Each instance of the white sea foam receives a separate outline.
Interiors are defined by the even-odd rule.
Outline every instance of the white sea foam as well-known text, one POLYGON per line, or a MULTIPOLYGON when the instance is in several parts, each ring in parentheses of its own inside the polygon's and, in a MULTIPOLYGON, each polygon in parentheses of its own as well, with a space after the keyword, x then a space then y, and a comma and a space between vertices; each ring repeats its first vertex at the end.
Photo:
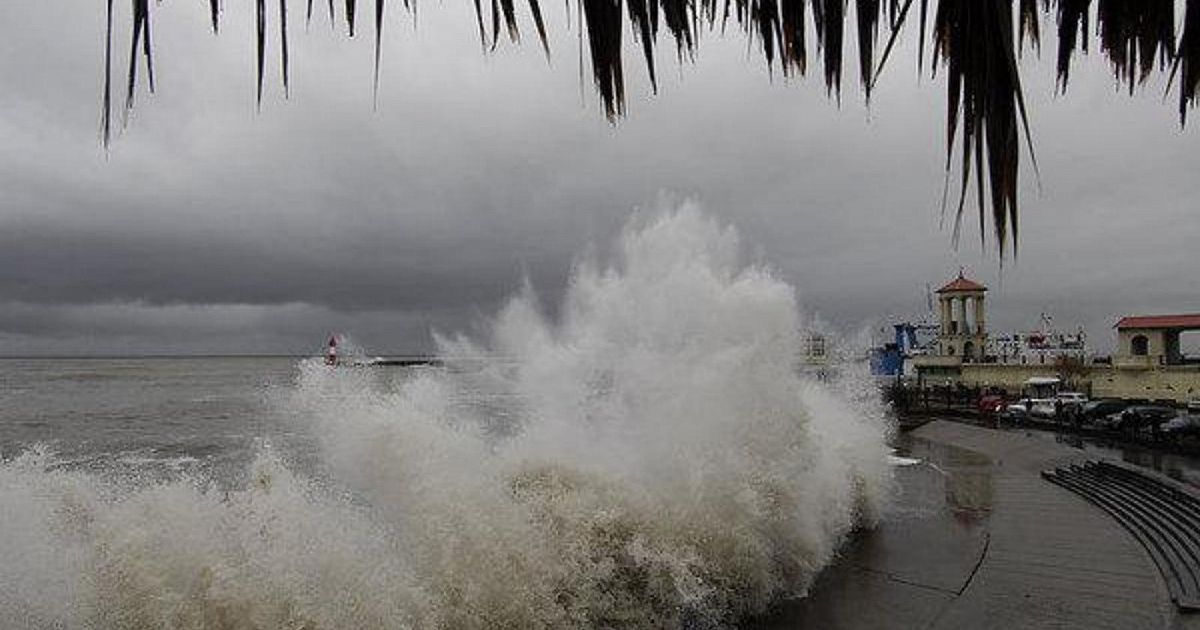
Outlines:
POLYGON ((44 452, 30 452, 0 468, 0 617, 5 628, 697 628, 726 626, 782 597, 802 594, 853 526, 872 523, 890 493, 886 421, 879 405, 858 386, 805 382, 794 369, 802 326, 793 290, 762 267, 742 265, 737 235, 690 206, 629 225, 610 264, 579 261, 557 321, 548 320, 529 289, 512 299, 491 324, 486 339, 440 339, 446 370, 423 370, 398 389, 388 389, 367 370, 333 370, 318 360, 302 362, 298 387, 288 405, 319 437, 329 482, 320 484, 294 474, 267 448, 258 456, 247 487, 230 493, 189 480, 120 492, 88 473, 50 470, 44 452))

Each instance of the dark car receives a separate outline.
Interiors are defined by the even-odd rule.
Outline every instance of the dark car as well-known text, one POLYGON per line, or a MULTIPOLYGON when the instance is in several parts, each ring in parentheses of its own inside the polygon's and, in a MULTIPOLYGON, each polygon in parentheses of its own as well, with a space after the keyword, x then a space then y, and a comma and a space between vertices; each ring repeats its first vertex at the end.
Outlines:
POLYGON ((1200 415, 1189 414, 1187 415, 1181 415, 1171 419, 1161 426, 1160 430, 1163 434, 1180 437, 1194 435, 1200 435, 1200 415))
POLYGON ((1104 430, 1120 430, 1123 420, 1123 410, 1106 416, 1096 417, 1090 421, 1093 427, 1104 430))
POLYGON ((1156 431, 1162 425, 1178 415, 1175 409, 1161 406, 1139 405, 1127 408, 1120 415, 1120 430, 1132 431, 1149 430, 1156 431))
POLYGON ((1095 400, 1085 403, 1081 409, 1081 416, 1084 421, 1093 423, 1110 415, 1124 411, 1128 406, 1126 402, 1116 399, 1104 399, 1100 400, 1095 400))

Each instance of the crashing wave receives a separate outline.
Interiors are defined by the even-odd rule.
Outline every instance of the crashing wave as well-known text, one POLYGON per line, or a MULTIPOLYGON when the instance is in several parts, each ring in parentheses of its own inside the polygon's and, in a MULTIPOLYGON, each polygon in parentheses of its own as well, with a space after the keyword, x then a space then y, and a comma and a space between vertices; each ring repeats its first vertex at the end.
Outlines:
POLYGON ((0 467, 0 497, 10 508, 0 513, 0 616, 9 628, 608 628, 724 627, 785 597, 802 595, 851 529, 872 523, 890 494, 888 423, 878 405, 859 401, 860 389, 806 382, 793 369, 802 323, 793 289, 762 266, 743 265, 737 233, 687 206, 626 227, 611 263, 579 261, 557 319, 547 317, 528 288, 509 302, 490 324, 486 339, 440 338, 443 368, 419 371, 395 389, 368 371, 332 370, 315 360, 302 362, 297 389, 285 404, 321 443, 321 482, 295 473, 268 449, 258 456, 245 487, 230 491, 187 480, 122 491, 95 475, 52 469, 44 452, 30 452, 0 467))

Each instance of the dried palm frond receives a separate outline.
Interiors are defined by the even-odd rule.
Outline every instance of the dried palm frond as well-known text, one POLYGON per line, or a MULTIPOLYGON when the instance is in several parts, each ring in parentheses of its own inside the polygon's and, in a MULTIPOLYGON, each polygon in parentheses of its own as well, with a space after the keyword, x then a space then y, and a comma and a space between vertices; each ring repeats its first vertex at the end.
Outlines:
POLYGON ((1018 24, 1019 33, 1018 38, 1018 44, 1023 46, 1027 37, 1034 48, 1040 48, 1040 15, 1037 5, 1037 0, 1020 0, 1018 24))
POLYGON ((805 41, 805 0, 781 0, 781 34, 782 38, 781 57, 781 64, 786 75, 790 70, 801 76, 807 71, 807 61, 805 41))
POLYGON ((113 0, 106 0, 106 23, 105 46, 104 81, 102 101, 102 133, 103 145, 107 149, 111 142, 112 100, 112 40, 113 18, 113 0))
POLYGON ((381 56, 381 50, 383 26, 384 6, 384 0, 376 0, 375 7, 375 24, 374 57, 373 90, 373 98, 376 103, 378 102, 379 79, 381 56))
MULTIPOLYGON (((871 81, 871 88, 877 81, 885 66, 895 43, 901 31, 914 0, 906 0, 895 18, 891 23, 891 34, 885 47, 878 66, 874 71, 871 81)), ((922 68, 923 56, 921 52, 923 39, 925 18, 926 0, 922 0, 921 30, 922 36, 918 43, 918 69, 922 68)))
POLYGON ((1183 31, 1179 43, 1171 73, 1171 82, 1177 78, 1180 82, 1179 112, 1181 125, 1186 123, 1186 117, 1189 106, 1195 107, 1197 99, 1197 89, 1200 84, 1200 0, 1188 0, 1183 31))
POLYGON ((835 94, 840 102, 843 43, 843 33, 845 13, 845 0, 813 0, 814 18, 817 35, 817 44, 823 55, 824 74, 827 94, 835 94))
POLYGON ((287 9, 286 0, 279 0, 280 35, 281 49, 281 66, 282 82, 285 94, 285 98, 290 95, 289 74, 289 58, 287 18, 287 9))
MULTIPOLYGON (((219 33, 219 0, 209 0, 212 27, 214 34, 219 33)), ((310 1, 310 8, 311 6, 311 0, 310 1)), ((311 7, 310 12, 311 14, 311 7)))
POLYGON ((126 100, 126 112, 133 107, 136 84, 138 48, 140 43, 146 60, 149 91, 154 92, 155 86, 150 28, 149 0, 133 0, 133 26, 129 64, 126 100))
POLYGON ((536 29, 545 54, 549 59, 550 55, 550 50, 546 31, 538 0, 529 0, 530 11, 535 24, 536 29))
POLYGON ((856 11, 857 33, 859 56, 860 78, 865 94, 865 99, 869 101, 873 83, 874 57, 874 50, 878 35, 878 21, 881 9, 880 0, 857 0, 856 11))
POLYGON ((621 0, 581 0, 583 9, 582 14, 587 24, 589 45, 592 61, 594 83, 603 103, 606 117, 611 121, 615 121, 624 114, 625 103, 621 37, 622 31, 621 15, 622 9, 621 0))
MULTIPOLYGON (((1002 255, 1010 237, 1015 248, 1021 127, 1033 158, 1028 119, 1015 58, 1027 41, 1035 48, 1040 47, 1042 14, 1056 16, 1058 44, 1056 63, 1059 89, 1066 90, 1073 56, 1089 48, 1091 11, 1094 3, 1100 43, 1119 81, 1133 89, 1155 70, 1171 66, 1168 88, 1178 79, 1180 121, 1195 103, 1200 77, 1200 0, 1188 0, 1182 33, 1176 41, 1174 20, 1176 0, 984 0, 935 0, 932 42, 925 41, 930 0, 854 0, 860 75, 868 100, 915 2, 919 4, 917 53, 918 71, 924 71, 926 45, 933 44, 934 71, 943 66, 947 73, 947 173, 958 141, 962 174, 955 223, 960 224, 968 188, 975 187, 982 225, 987 204, 1002 255), (875 67, 878 23, 885 11, 892 32, 875 67)), ((806 12, 811 9, 815 33, 814 50, 821 55, 826 92, 840 99, 847 0, 577 0, 582 74, 582 36, 587 35, 594 84, 606 117, 614 122, 626 112, 623 55, 623 13, 627 15, 655 92, 658 86, 655 52, 660 20, 674 40, 678 58, 692 58, 704 23, 714 29, 720 1, 722 31, 731 15, 772 69, 777 58, 783 73, 803 75, 807 69, 806 12)), ((133 0, 126 112, 132 105, 137 79, 137 56, 144 56, 151 91, 154 81, 149 0, 133 0)), ((520 39, 514 0, 491 0, 490 34, 486 25, 482 0, 473 0, 481 43, 485 49, 497 46, 503 28, 512 42, 520 39)), ((107 0, 102 129, 105 147, 111 141, 113 1, 107 0)), ((266 0, 255 0, 258 103, 262 101, 267 22, 266 0)), ((281 66, 285 95, 289 88, 289 50, 286 0, 279 0, 281 66)), ((378 95, 385 0, 375 0, 374 89, 378 95)), ((539 0, 527 0, 530 13, 545 53, 551 54, 539 0)), ((350 37, 355 33, 356 0, 344 0, 344 16, 350 37)), ((207 1, 214 32, 219 28, 220 0, 207 1)), ((332 26, 335 21, 333 0, 326 0, 332 26)), ((307 0, 306 21, 311 19, 314 0, 307 0)), ((414 12, 415 3, 403 2, 414 12)))
MULTIPOLYGON (((658 0, 661 8, 663 23, 668 32, 672 34, 676 44, 677 55, 681 59, 686 55, 690 57, 696 43, 696 31, 699 25, 698 13, 693 0, 658 0)), ((593 31, 589 25, 588 32, 590 37, 593 31)), ((712 0, 699 0, 707 2, 712 0)))
POLYGON ((257 103, 261 107, 263 91, 263 80, 265 60, 266 16, 265 0, 255 0, 256 32, 256 67, 257 71, 256 76, 257 81, 256 86, 257 103))
POLYGON ((754 0, 750 5, 750 19, 747 24, 753 29, 757 31, 758 36, 761 40, 761 46, 769 68, 773 67, 776 49, 782 49, 782 38, 779 27, 779 12, 775 0, 754 0))
POLYGON ((1099 0, 1097 8, 1101 48, 1107 55, 1118 79, 1127 83, 1131 94, 1136 82, 1144 82, 1154 68, 1157 58, 1160 69, 1166 67, 1174 52, 1174 0, 1099 0))
POLYGON ((653 91, 657 93, 657 79, 654 61, 654 46, 657 35, 657 11, 658 5, 656 0, 628 0, 628 11, 634 34, 640 41, 653 91))
POLYGON ((1057 60, 1057 70, 1059 89, 1065 92, 1069 77, 1070 62, 1075 53, 1077 47, 1081 42, 1083 53, 1088 53, 1088 43, 1089 11, 1091 0, 1057 0, 1058 4, 1057 13, 1059 42, 1057 60))
POLYGON ((1014 251, 1016 246, 1018 206, 1017 202, 1019 150, 1018 116, 1029 141, 1028 121, 1017 66, 1012 27, 1012 4, 1004 0, 940 0, 934 24, 935 52, 946 63, 948 88, 946 173, 949 178, 956 135, 961 137, 961 183, 955 225, 957 236, 973 168, 974 172, 982 239, 983 233, 985 189, 989 189, 993 227, 1002 255, 1011 229, 1014 251), (985 163, 988 177, 985 185, 984 173, 985 163))

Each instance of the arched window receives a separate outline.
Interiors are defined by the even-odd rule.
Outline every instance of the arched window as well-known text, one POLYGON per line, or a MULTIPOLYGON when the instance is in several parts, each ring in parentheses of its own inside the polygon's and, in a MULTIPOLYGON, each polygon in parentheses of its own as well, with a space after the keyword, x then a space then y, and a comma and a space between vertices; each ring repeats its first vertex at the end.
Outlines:
POLYGON ((969 341, 964 344, 963 349, 963 358, 973 358, 974 352, 974 346, 972 342, 969 341))
POLYGON ((1131 351, 1134 356, 1144 356, 1148 354, 1148 338, 1144 335, 1136 335, 1131 340, 1131 351))
POLYGON ((950 357, 955 355, 955 349, 953 345, 951 345, 947 347, 947 353, 950 357))

